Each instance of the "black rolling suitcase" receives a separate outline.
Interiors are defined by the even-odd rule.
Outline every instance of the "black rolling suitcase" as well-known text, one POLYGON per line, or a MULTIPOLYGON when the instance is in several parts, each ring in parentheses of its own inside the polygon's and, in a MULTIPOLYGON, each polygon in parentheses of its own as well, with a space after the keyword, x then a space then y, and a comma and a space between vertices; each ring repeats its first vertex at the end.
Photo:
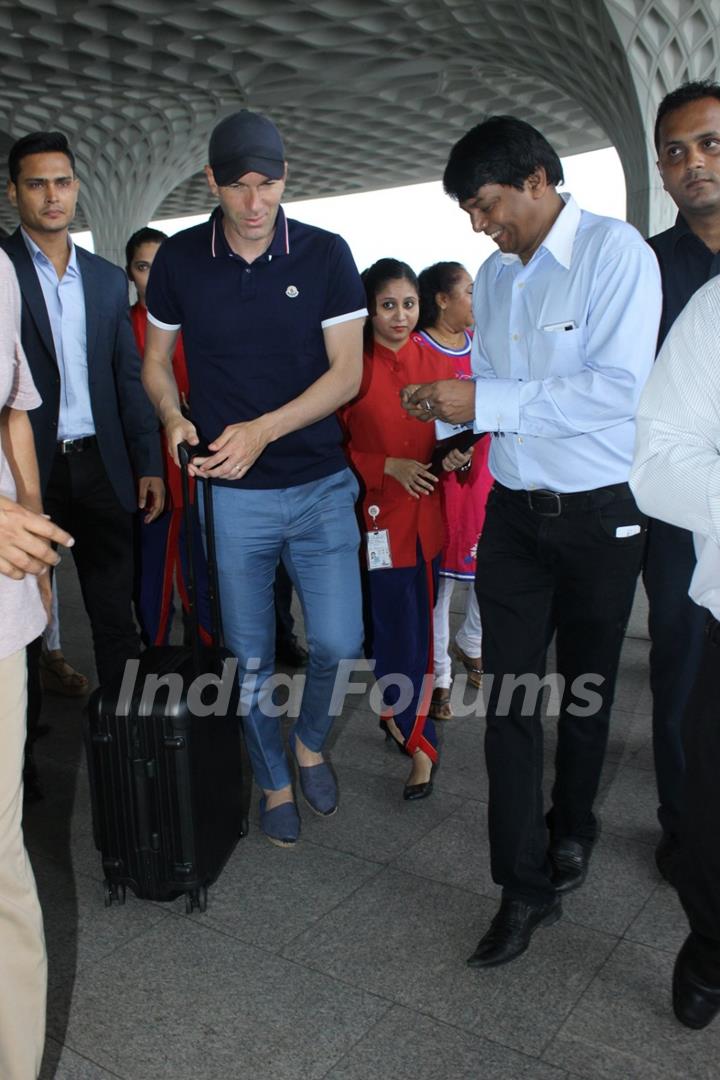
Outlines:
POLYGON ((215 881, 241 835, 246 833, 251 780, 241 734, 234 657, 223 647, 214 544, 211 485, 205 482, 206 528, 214 646, 201 646, 193 566, 191 515, 187 466, 190 448, 181 446, 188 566, 188 589, 193 640, 191 646, 150 647, 140 656, 134 681, 127 670, 122 683, 100 687, 90 699, 85 729, 95 843, 101 853, 105 877, 105 903, 124 902, 127 886, 140 898, 164 901, 186 894, 186 911, 205 910, 208 886, 215 881), (221 686, 207 676, 222 678, 221 686))

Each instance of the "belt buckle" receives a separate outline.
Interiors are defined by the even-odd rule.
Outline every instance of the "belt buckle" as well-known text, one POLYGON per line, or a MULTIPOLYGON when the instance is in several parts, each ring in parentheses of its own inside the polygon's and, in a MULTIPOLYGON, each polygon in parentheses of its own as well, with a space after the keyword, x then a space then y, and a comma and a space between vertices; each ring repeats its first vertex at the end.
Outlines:
POLYGON ((528 491, 528 503, 530 510, 543 516, 556 517, 561 516, 562 512, 562 499, 560 493, 544 490, 538 490, 534 491, 528 491), (535 496, 546 499, 553 498, 556 500, 554 509, 550 510, 545 510, 539 509, 532 503, 535 496))
POLYGON ((74 453, 82 449, 83 449, 86 437, 76 437, 74 438, 60 440, 58 444, 60 454, 63 456, 74 453))

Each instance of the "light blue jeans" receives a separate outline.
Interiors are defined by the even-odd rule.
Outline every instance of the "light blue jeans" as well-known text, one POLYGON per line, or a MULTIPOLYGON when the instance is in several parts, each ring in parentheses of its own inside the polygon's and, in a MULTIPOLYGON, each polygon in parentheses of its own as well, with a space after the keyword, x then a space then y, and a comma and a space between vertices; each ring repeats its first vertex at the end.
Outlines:
POLYGON ((226 646, 237 656, 246 741, 256 781, 261 788, 275 791, 291 783, 291 774, 285 754, 279 717, 263 714, 263 684, 273 674, 275 638, 274 581, 278 559, 282 559, 297 591, 303 609, 309 657, 302 703, 294 728, 302 742, 312 751, 321 750, 333 722, 329 712, 339 660, 359 658, 362 650, 362 606, 358 555, 359 533, 355 512, 358 484, 350 469, 345 469, 326 478, 289 488, 253 490, 213 486, 213 504, 221 607, 226 646))

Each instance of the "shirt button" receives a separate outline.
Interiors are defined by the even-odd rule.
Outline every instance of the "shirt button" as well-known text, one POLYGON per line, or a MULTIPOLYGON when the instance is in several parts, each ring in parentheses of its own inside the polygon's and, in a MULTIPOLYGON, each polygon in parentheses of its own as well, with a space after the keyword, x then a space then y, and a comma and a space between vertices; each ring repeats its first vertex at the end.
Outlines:
POLYGON ((524 282, 519 282, 517 287, 519 288, 517 289, 523 289, 524 287, 524 282))
POLYGON ((250 274, 251 272, 251 268, 248 267, 244 269, 246 274, 250 274))
POLYGON ((512 340, 514 341, 518 341, 519 339, 519 334, 515 333, 512 336, 512 340))
POLYGON ((523 439, 522 437, 518 437, 517 441, 521 446, 523 443, 523 439))

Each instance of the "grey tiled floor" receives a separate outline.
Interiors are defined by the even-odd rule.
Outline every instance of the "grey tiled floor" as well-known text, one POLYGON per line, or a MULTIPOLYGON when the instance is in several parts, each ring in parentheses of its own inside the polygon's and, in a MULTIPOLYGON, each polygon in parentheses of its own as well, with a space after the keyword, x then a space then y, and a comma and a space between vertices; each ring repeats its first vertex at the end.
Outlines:
MULTIPOLYGON (((471 716, 451 722, 442 729, 442 762, 432 799, 412 806, 400 798, 406 762, 384 747, 373 716, 359 698, 336 725, 331 752, 343 789, 340 813, 329 821, 304 816, 302 843, 292 852, 273 848, 252 827, 211 892, 207 913, 185 916, 183 903, 157 905, 129 898, 125 907, 103 908, 100 860, 93 847, 86 776, 79 734, 79 704, 47 696, 45 712, 53 731, 37 745, 46 798, 26 812, 26 831, 44 907, 50 966, 48 1041, 42 1080, 390 1080, 709 1080, 720 1076, 720 1023, 699 1034, 682 1029, 672 1017, 668 990, 673 958, 686 929, 675 893, 658 878, 652 857, 656 833, 643 605, 640 597, 625 646, 612 733, 599 804, 604 827, 585 887, 566 900, 563 920, 536 935, 526 956, 504 968, 478 974, 463 964, 494 911, 498 895, 490 874, 486 832, 487 789, 482 758, 482 720, 471 716)), ((81 670, 92 671, 88 636, 72 567, 61 567, 61 604, 65 653, 81 670)), ((548 772, 552 771, 553 732, 548 725, 548 772)))

